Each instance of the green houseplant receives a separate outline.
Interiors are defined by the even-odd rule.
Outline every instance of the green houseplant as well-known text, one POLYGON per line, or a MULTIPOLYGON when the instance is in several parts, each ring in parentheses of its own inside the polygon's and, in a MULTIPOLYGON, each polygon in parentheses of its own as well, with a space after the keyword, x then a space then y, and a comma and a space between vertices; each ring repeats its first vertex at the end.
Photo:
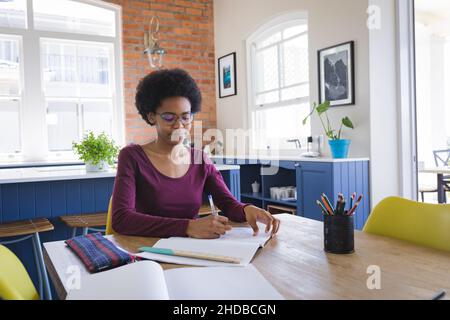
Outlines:
POLYGON ((330 107, 330 101, 326 101, 323 103, 318 105, 314 103, 311 113, 303 120, 303 125, 305 125, 308 119, 316 112, 320 120, 325 133, 329 140, 329 143, 333 158, 348 158, 348 151, 350 143, 350 140, 345 139, 341 139, 341 135, 343 127, 354 129, 354 125, 348 116, 341 119, 340 127, 338 131, 332 128, 331 123, 328 116, 328 111, 330 107))
POLYGON ((74 151, 79 157, 79 158, 85 162, 87 171, 102 171, 107 170, 109 166, 112 166, 119 152, 119 147, 115 145, 114 141, 108 137, 104 132, 95 137, 94 132, 88 132, 80 143, 73 142, 72 146, 74 151))

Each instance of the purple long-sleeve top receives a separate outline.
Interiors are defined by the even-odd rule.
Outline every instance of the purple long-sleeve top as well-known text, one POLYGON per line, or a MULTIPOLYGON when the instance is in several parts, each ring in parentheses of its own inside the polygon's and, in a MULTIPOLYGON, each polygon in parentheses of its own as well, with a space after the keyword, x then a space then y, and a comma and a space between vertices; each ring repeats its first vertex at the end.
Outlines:
POLYGON ((174 236, 187 237, 186 231, 189 221, 198 217, 198 213, 202 203, 203 192, 211 194, 217 207, 232 221, 245 222, 244 208, 246 205, 236 200, 230 192, 223 179, 221 174, 203 151, 191 148, 191 163, 186 174, 179 178, 172 178, 163 174, 156 169, 141 146, 136 144, 131 144, 121 150, 118 159, 118 165, 112 198, 112 227, 115 232, 126 235, 154 237, 164 238, 174 236))

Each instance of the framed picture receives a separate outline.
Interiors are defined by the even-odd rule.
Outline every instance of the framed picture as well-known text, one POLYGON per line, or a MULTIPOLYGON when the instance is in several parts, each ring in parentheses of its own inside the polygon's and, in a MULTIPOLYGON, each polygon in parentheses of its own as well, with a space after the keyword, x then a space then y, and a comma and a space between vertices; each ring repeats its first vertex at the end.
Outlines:
POLYGON ((338 106, 351 105, 355 104, 355 89, 354 76, 355 72, 354 67, 354 42, 352 41, 323 49, 318 51, 319 93, 319 100, 321 104, 326 100, 330 101, 330 106, 338 106))
POLYGON ((218 66, 219 88, 219 97, 223 98, 235 95, 237 94, 236 79, 236 53, 232 53, 218 59, 218 66))

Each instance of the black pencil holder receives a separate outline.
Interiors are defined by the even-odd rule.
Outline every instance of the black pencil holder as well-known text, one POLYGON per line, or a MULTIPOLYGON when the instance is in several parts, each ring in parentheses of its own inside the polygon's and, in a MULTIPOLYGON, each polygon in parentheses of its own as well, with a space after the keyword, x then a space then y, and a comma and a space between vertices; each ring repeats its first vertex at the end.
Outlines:
POLYGON ((354 219, 353 215, 349 216, 345 215, 324 215, 324 250, 329 253, 340 254, 348 254, 354 252, 354 219))

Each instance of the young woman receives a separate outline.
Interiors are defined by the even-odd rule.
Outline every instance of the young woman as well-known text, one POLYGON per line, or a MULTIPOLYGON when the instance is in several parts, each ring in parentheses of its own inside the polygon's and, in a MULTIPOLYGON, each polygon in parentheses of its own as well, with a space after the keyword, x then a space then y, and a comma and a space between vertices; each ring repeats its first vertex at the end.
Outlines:
POLYGON ((229 220, 237 222, 248 222, 256 235, 258 231, 257 220, 267 225, 265 231, 274 234, 278 231, 280 222, 268 212, 255 206, 237 201, 229 191, 220 173, 203 151, 185 147, 182 143, 190 130, 194 115, 201 110, 201 93, 193 78, 185 71, 178 69, 157 71, 150 74, 141 81, 137 89, 136 106, 143 119, 150 125, 155 127, 157 132, 157 140, 144 145, 132 144, 122 149, 119 155, 118 168, 114 187, 112 203, 112 227, 118 233, 127 235, 157 237, 168 237, 175 236, 199 238, 217 238, 231 230, 229 220), (199 209, 202 204, 203 192, 211 194, 215 203, 225 216, 210 216, 198 218, 199 209))

